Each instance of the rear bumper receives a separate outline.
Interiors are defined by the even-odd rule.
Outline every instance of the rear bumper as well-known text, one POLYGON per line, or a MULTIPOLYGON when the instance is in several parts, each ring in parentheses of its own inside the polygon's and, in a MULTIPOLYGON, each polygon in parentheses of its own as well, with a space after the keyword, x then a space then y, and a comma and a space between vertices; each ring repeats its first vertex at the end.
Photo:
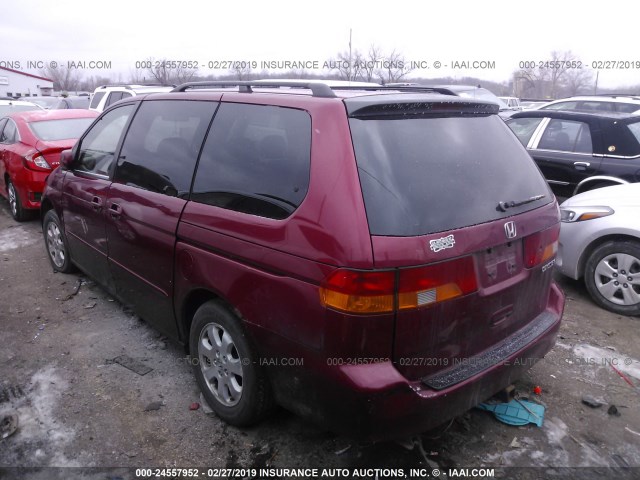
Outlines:
POLYGON ((42 193, 44 189, 46 177, 52 172, 42 172, 30 170, 22 168, 12 180, 17 191, 23 208, 28 209, 40 209, 42 193))
MULTIPOLYGON (((458 382, 437 390, 426 385, 423 380, 409 381, 399 373, 391 361, 362 365, 345 365, 324 370, 321 381, 316 377, 313 385, 307 385, 306 405, 302 406, 291 397, 296 395, 291 389, 286 397, 279 396, 281 402, 299 413, 309 416, 334 430, 374 439, 385 439, 409 435, 429 430, 466 411, 495 394, 515 381, 547 353, 554 346, 564 307, 564 294, 553 282, 546 310, 529 324, 524 330, 537 323, 544 323, 546 328, 536 331, 535 337, 528 337, 525 343, 496 362, 458 382)), ((523 334, 516 332, 513 337, 523 334)))

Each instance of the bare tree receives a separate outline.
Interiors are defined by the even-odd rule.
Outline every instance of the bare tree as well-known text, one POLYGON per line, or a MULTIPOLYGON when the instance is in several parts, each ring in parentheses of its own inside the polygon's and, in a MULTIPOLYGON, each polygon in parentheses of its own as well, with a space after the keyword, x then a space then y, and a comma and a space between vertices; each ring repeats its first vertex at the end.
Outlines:
POLYGON ((110 77, 98 76, 92 76, 80 82, 79 86, 79 90, 84 91, 94 91, 97 86, 103 85, 107 85, 114 82, 110 77))
POLYGON ((531 65, 514 73, 514 81, 518 88, 520 96, 524 97, 547 98, 556 98, 566 93, 573 94, 586 86, 591 80, 591 72, 576 68, 579 64, 579 59, 570 51, 552 51, 549 60, 531 65))
POLYGON ((377 74, 381 66, 383 58, 382 50, 378 47, 372 44, 369 48, 369 50, 364 60, 364 64, 362 68, 362 80, 369 82, 373 81, 377 74))
POLYGON ((130 69, 129 74, 129 79, 128 83, 133 84, 142 84, 146 82, 149 75, 148 70, 139 68, 135 69, 130 69))
POLYGON ((330 70, 337 72, 339 78, 350 81, 361 78, 362 70, 365 60, 362 54, 356 50, 350 54, 349 51, 341 52, 336 57, 329 60, 330 70))
POLYGON ((150 66, 147 70, 152 78, 156 80, 159 83, 165 85, 185 83, 191 80, 197 72, 197 68, 187 68, 179 62, 175 62, 162 59, 157 61, 152 58, 146 59, 150 66))
POLYGON ((572 69, 567 72, 566 77, 566 94, 569 96, 577 95, 593 85, 593 75, 592 71, 584 69, 572 69))
POLYGON ((394 49, 391 53, 383 58, 382 67, 378 72, 378 76, 383 83, 388 83, 397 82, 412 71, 404 56, 399 52, 394 49))
POLYGON ((235 79, 240 80, 250 80, 253 76, 251 67, 249 62, 234 62, 234 68, 230 69, 230 72, 235 79))
POLYGON ((70 69, 63 65, 60 65, 56 68, 52 68, 49 64, 46 67, 40 70, 41 75, 52 80, 53 80, 55 90, 66 91, 78 91, 82 76, 78 69, 70 69))

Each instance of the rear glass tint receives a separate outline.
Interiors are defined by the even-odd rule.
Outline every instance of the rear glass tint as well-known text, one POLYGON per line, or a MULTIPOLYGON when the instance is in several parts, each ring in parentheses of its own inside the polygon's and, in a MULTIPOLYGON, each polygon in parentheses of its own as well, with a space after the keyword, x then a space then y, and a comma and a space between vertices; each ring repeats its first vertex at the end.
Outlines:
POLYGON ((275 219, 285 219, 300 205, 306 194, 309 183, 311 139, 311 118, 305 111, 282 107, 223 103, 220 107, 202 151, 190 200, 244 213, 275 219))
POLYGON ((99 92, 94 94, 94 96, 93 96, 90 104, 90 108, 97 108, 101 100, 105 94, 105 92, 99 92))
POLYGON ((553 197, 538 168, 514 135, 497 115, 484 116, 417 117, 402 119, 350 119, 352 136, 371 234, 389 236, 416 236, 459 228, 503 218, 539 207, 552 201, 553 197), (500 202, 518 202, 543 194, 542 199, 502 211, 498 208, 500 202))
POLYGON ((35 136, 44 141, 52 141, 79 138, 94 120, 94 118, 77 118, 73 119, 62 119, 33 122, 28 124, 35 136))

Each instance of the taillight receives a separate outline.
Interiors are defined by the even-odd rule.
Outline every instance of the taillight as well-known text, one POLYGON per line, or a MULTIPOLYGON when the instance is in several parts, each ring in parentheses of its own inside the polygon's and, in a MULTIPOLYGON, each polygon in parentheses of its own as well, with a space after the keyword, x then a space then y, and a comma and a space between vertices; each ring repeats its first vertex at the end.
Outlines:
POLYGON ((414 308, 450 299, 477 291, 476 275, 472 256, 457 259, 423 267, 408 269, 400 271, 398 294, 399 300, 398 305, 399 309, 414 308))
POLYGON ((326 307, 345 312, 357 314, 386 313, 399 309, 418 308, 471 293, 477 290, 477 284, 473 258, 469 256, 428 266, 399 270, 397 285, 395 271, 358 271, 343 269, 337 270, 330 275, 320 288, 321 303, 326 307))
POLYGON ((532 268, 555 256, 558 246, 558 240, 560 232, 560 224, 557 224, 547 229, 528 236, 524 240, 524 262, 526 268, 532 268))
POLYGON ((49 171, 51 168, 47 161, 46 161, 42 155, 42 153, 36 150, 36 151, 31 152, 24 156, 24 164, 27 168, 40 171, 45 170, 49 171))
POLYGON ((320 289, 320 295, 322 304, 327 307, 346 312, 355 313, 382 313, 394 311, 395 272, 389 271, 368 272, 339 269, 330 275, 320 289))

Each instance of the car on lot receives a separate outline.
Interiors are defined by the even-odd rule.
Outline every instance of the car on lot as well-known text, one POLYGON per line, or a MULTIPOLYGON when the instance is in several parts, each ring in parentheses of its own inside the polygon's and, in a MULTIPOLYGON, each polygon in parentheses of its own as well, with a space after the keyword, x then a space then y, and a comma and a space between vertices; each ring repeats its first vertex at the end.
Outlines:
POLYGON ((523 107, 520 102, 520 99, 516 97, 499 96, 501 97, 497 97, 502 100, 510 109, 517 110, 521 110, 524 108, 523 107))
POLYGON ((122 99, 125 99, 133 96, 154 93, 171 91, 176 85, 102 85, 95 89, 88 107, 90 109, 99 112, 103 111, 112 104, 122 99))
POLYGON ((603 188, 579 194, 564 202, 561 206, 562 223, 557 263, 559 272, 576 280, 583 279, 591 298, 600 306, 615 313, 626 315, 640 315, 640 184, 636 183, 603 188))
POLYGON ((549 103, 551 101, 547 100, 539 100, 521 99, 520 102, 520 106, 521 106, 523 110, 536 109, 540 107, 549 103))
POLYGON ((64 109, 88 109, 90 104, 90 100, 88 96, 71 96, 67 97, 60 97, 56 103, 50 108, 55 110, 64 109))
POLYGON ((558 196, 567 197, 589 190, 601 187, 640 181, 640 116, 632 114, 612 113, 596 113, 542 110, 531 110, 516 113, 506 122, 529 152, 539 167, 554 191, 558 196))
POLYGON ((588 111, 628 113, 640 112, 640 96, 632 95, 595 95, 575 96, 561 99, 549 102, 538 107, 541 110, 583 111, 588 111))
POLYGON ((216 415, 233 425, 249 425, 263 418, 275 403, 334 429, 375 439, 424 431, 463 412, 507 386, 554 346, 565 299, 552 277, 560 225, 557 201, 532 160, 498 115, 498 105, 423 88, 404 92, 380 86, 338 87, 310 83, 199 82, 182 85, 170 93, 130 97, 107 109, 61 160, 62 167, 49 176, 41 207, 45 244, 54 269, 68 273, 76 265, 151 324, 189 349, 196 381, 216 415))
POLYGON ((58 165, 61 152, 73 146, 78 138, 98 115, 94 112, 80 110, 58 111, 40 110, 16 113, 0 119, 0 195, 5 196, 9 202, 11 214, 15 220, 22 221, 30 217, 32 213, 38 212, 45 179, 58 165))
POLYGON ((487 89, 479 86, 465 85, 435 85, 432 87, 448 89, 457 95, 462 97, 491 102, 497 104, 499 108, 499 115, 503 118, 508 118, 513 113, 517 111, 517 109, 509 106, 503 100, 487 89))
POLYGON ((31 102, 18 100, 0 100, 0 117, 8 115, 15 112, 27 111, 36 110, 43 110, 42 107, 31 102))
POLYGON ((37 97, 22 97, 24 100, 38 105, 44 109, 49 109, 58 103, 60 97, 46 96, 39 96, 37 97))

